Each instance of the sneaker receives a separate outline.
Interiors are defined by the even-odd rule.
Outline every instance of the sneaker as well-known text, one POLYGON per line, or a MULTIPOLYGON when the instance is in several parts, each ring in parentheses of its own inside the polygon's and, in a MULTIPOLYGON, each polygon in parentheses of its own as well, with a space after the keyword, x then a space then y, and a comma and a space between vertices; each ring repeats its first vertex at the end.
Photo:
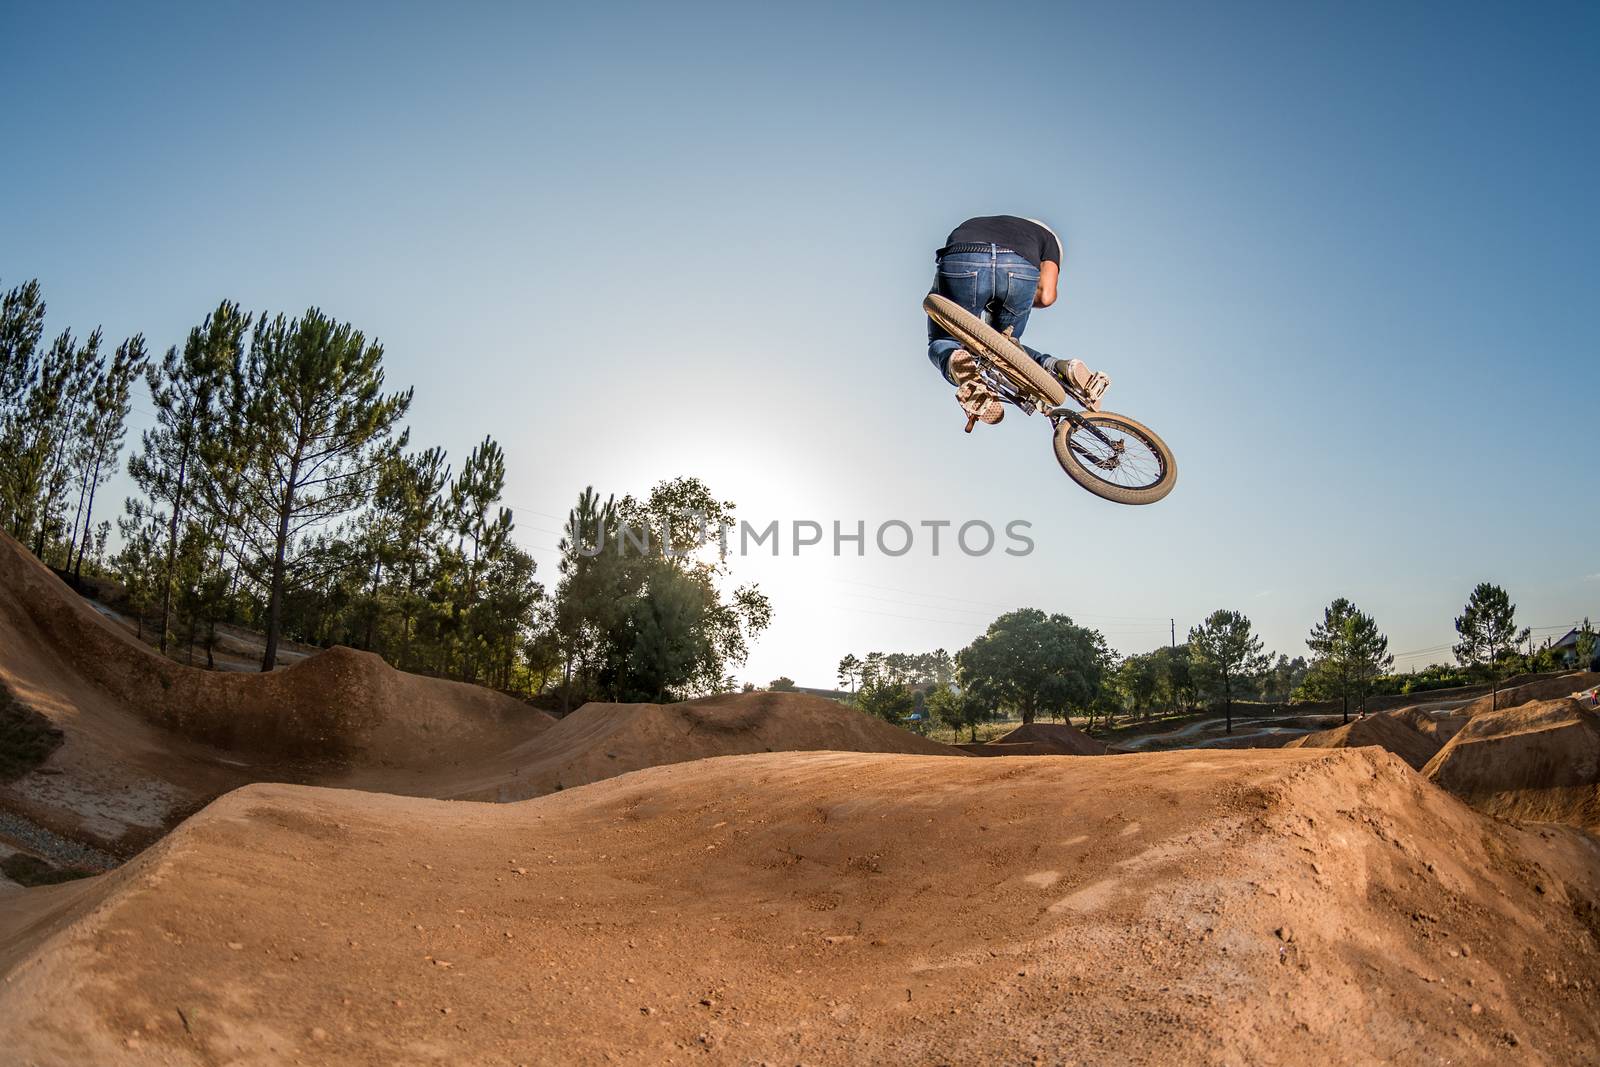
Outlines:
POLYGON ((1080 399, 1088 410, 1099 411, 1101 398, 1112 382, 1104 373, 1090 370, 1080 359, 1057 359, 1052 372, 1067 389, 1080 399))
POLYGON ((968 380, 957 389, 956 397, 963 410, 971 417, 990 425, 998 424, 1004 418, 1004 403, 995 393, 979 380, 968 380))
POLYGON ((979 372, 975 361, 972 355, 964 350, 958 348, 952 352, 947 362, 949 374, 955 385, 959 387, 978 377, 979 372))

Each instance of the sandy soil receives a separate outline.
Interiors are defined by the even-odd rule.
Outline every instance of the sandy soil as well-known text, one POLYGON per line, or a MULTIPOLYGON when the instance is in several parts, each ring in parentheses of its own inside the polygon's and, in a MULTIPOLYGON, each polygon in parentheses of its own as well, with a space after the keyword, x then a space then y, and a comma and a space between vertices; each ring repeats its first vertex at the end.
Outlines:
POLYGON ((639 769, 726 755, 789 751, 831 750, 959 756, 963 753, 822 697, 790 692, 765 692, 715 696, 671 705, 589 703, 526 742, 447 774, 432 768, 357 768, 346 780, 328 779, 329 784, 454 799, 514 801, 595 782, 639 769))
POLYGON ((1486 694, 1466 704, 1462 710, 1464 715, 1469 718, 1491 710, 1511 708, 1534 701, 1559 699, 1600 684, 1600 672, 1575 671, 1564 675, 1540 677, 1532 681, 1511 680, 1495 694, 1486 694))
POLYGON ((0 534, 0 681, 22 702, 63 730, 66 739, 43 766, 17 781, 0 785, 0 809, 38 828, 41 840, 53 833, 125 856, 137 851, 215 796, 246 783, 265 779, 302 782, 349 777, 353 769, 424 768, 440 776, 516 745, 550 727, 551 717, 488 689, 397 672, 374 655, 333 648, 271 675, 211 672, 166 661, 76 595, 12 539, 0 534))
POLYGON ((1388 713, 1377 713, 1335 728, 1295 738, 1282 747, 1289 748, 1338 748, 1375 746, 1396 754, 1414 769, 1421 769, 1440 748, 1439 741, 1420 732, 1405 719, 1388 713))
POLYGON ((288 786, 252 786, 219 800, 130 865, 87 882, 28 893, 0 930, 0 1043, 22 1063, 213 1063, 853 1062, 1583 1063, 1600 1052, 1600 997, 1593 911, 1600 851, 1577 830, 1523 831, 1477 814, 1376 749, 977 760, 870 754, 791 753, 725 758, 660 768, 510 806, 453 803, 288 786))
MULTIPOLYGON (((559 723, 490 691, 394 672, 373 656, 337 648, 267 676, 179 668, 136 643, 0 535, 0 680, 66 735, 44 765, 0 790, 0 849, 102 846, 130 862, 87 880, 29 890, 0 884, 0 1064, 113 1064, 936 1063, 1600 1064, 1600 838, 1574 826, 1511 823, 1468 807, 1428 778, 1501 815, 1595 825, 1600 718, 1567 700, 1479 714, 1448 737, 1402 715, 1361 719, 1329 747, 974 759, 813 695, 756 693, 671 705, 589 705, 559 723), (1387 750, 1439 745, 1423 776, 1387 750)), ((1037 728, 999 748, 1079 746, 1089 739, 1037 728)))
POLYGON ((1600 831, 1600 714, 1570 699, 1534 702, 1475 715, 1424 767, 1426 777, 1484 811, 1507 818, 1565 822, 1600 831))
POLYGON ((374 655, 336 647, 269 675, 210 672, 168 662, 72 592, 14 541, 0 534, 0 677, 24 703, 64 730, 65 741, 38 771, 0 787, 0 811, 32 825, 25 835, 0 834, 64 862, 72 859, 47 846, 58 836, 130 856, 212 798, 255 780, 321 784, 450 799, 516 800, 611 777, 639 768, 727 754, 818 749, 960 755, 955 751, 823 698, 795 693, 734 694, 674 706, 591 704, 560 721, 490 689, 395 671, 374 655))

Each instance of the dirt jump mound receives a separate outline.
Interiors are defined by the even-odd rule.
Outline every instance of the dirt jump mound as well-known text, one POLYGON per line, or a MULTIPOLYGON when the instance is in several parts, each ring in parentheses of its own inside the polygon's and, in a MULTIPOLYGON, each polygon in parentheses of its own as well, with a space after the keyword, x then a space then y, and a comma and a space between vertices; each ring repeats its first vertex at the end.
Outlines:
POLYGON ((173 663, 125 633, 72 591, 11 538, 0 533, 0 682, 13 701, 44 718, 61 739, 41 767, 0 787, 0 806, 56 832, 101 846, 137 848, 189 810, 234 787, 260 779, 308 781, 361 768, 416 768, 430 773, 512 747, 552 725, 550 717, 491 689, 398 672, 375 655, 337 647, 270 674, 214 672, 173 663))
POLYGON ((767 752, 826 750, 960 756, 960 752, 828 699, 807 694, 766 692, 719 695, 671 705, 590 703, 559 721, 526 749, 526 759, 515 772, 477 790, 458 793, 461 798, 515 800, 595 782, 643 768, 722 756, 767 752))
POLYGON ((1468 720, 1469 716, 1461 709, 1436 712, 1428 710, 1427 704, 1409 706, 1381 713, 1406 724, 1439 746, 1447 742, 1468 720))
POLYGON ((1421 733, 1404 719, 1381 713, 1361 718, 1333 729, 1321 731, 1293 739, 1285 744, 1283 748, 1353 748, 1371 746, 1380 747, 1398 756, 1414 769, 1421 769, 1439 749, 1439 742, 1421 733))
POLYGON ((0 1044, 14 1062, 42 1064, 706 1062, 749 1063, 1575 1063, 1590 1060, 1600 1041, 1593 907, 1600 860, 1570 827, 1529 831, 1487 819, 1429 785, 1388 753, 1299 749, 1009 761, 817 752, 758 754, 663 767, 513 805, 476 805, 281 785, 255 785, 222 798, 123 869, 82 883, 30 890, 0 920, 0 1044))
POLYGON ((1600 672, 1575 671, 1553 677, 1543 677, 1519 684, 1513 678, 1512 683, 1492 694, 1486 694, 1466 705, 1462 711, 1468 718, 1488 711, 1510 708, 1530 702, 1559 699, 1600 684, 1600 672))
POLYGON ((969 754, 983 756, 1018 755, 1102 755, 1108 751, 1108 746, 1068 724, 1034 722, 1022 725, 986 744, 960 745, 961 749, 969 754))
POLYGON ((1528 703, 1475 715, 1427 764, 1423 773, 1437 784, 1489 814, 1525 820, 1563 822, 1600 830, 1600 714, 1567 699, 1528 703))

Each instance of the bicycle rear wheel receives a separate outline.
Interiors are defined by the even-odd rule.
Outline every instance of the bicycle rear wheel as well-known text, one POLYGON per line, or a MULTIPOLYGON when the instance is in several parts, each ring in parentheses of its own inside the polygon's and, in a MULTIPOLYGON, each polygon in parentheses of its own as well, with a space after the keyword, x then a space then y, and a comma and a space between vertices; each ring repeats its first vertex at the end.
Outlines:
POLYGON ((1051 406, 1059 406, 1065 402, 1066 394, 1062 383, 1031 358, 1019 344, 948 298, 935 293, 929 293, 923 303, 925 311, 935 322, 959 341, 970 351, 989 355, 1000 362, 1009 375, 1031 391, 1039 394, 1051 406))
POLYGON ((1126 416, 1108 412, 1086 412, 1076 416, 1077 422, 1063 417, 1055 429, 1054 448, 1059 463, 1071 478, 1093 494, 1114 502, 1133 505, 1154 503, 1165 497, 1174 488, 1176 477, 1175 457, 1164 441, 1149 428, 1126 416))

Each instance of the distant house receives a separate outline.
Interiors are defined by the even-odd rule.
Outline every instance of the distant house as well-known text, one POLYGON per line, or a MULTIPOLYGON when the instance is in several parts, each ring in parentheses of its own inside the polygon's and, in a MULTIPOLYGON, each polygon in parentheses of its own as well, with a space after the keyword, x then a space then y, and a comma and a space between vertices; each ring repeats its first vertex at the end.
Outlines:
MULTIPOLYGON (((1576 651, 1579 632, 1578 628, 1574 628, 1550 647, 1560 655, 1570 665, 1576 667, 1576 651)), ((1590 670, 1600 670, 1600 644, 1597 644, 1595 654, 1590 664, 1584 665, 1590 670)))

